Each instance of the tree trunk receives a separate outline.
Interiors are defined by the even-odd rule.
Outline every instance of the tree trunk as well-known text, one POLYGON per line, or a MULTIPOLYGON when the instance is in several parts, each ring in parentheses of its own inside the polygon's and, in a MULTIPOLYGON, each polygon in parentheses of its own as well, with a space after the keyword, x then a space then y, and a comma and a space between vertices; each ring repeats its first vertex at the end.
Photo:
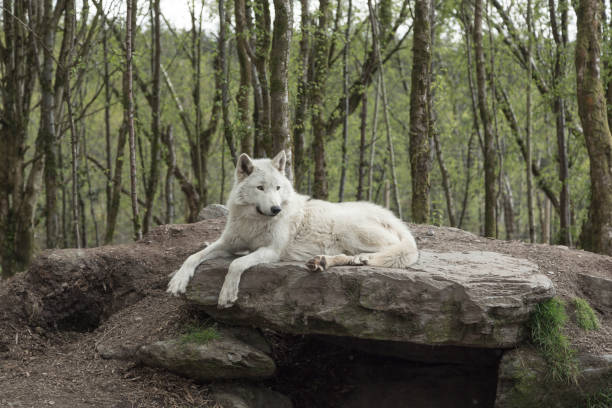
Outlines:
POLYGON ((304 180, 307 167, 305 163, 305 144, 306 118, 309 101, 309 93, 308 86, 309 82, 310 50, 310 25, 309 0, 300 0, 301 6, 301 28, 300 51, 300 68, 297 89, 297 98, 295 110, 295 116, 293 129, 294 141, 293 145, 294 149, 294 186, 297 191, 301 191, 304 180))
POLYGON ((430 23, 429 0, 417 0, 415 4, 415 18, 413 48, 413 65, 411 77, 409 150, 411 167, 412 193, 412 221, 418 223, 429 223, 429 212, 430 208, 429 197, 430 184, 429 175, 431 166, 430 158, 429 119, 428 103, 431 61, 431 34, 430 23))
POLYGON ((176 170, 176 157, 174 149, 174 143, 172 130, 172 126, 168 125, 164 134, 162 134, 162 138, 167 147, 168 152, 166 160, 167 166, 167 171, 165 185, 166 208, 165 223, 170 224, 174 222, 175 215, 174 200, 174 191, 173 186, 174 178, 174 174, 176 170))
POLYGON ((339 189, 339 202, 344 201, 344 195, 346 176, 346 172, 348 164, 348 133, 350 108, 348 90, 349 82, 348 61, 348 57, 350 50, 350 35, 352 11, 352 0, 349 0, 347 18, 347 24, 345 30, 345 43, 343 53, 343 92, 345 99, 345 106, 343 126, 342 156, 340 186, 339 189))
POLYGON ((291 145, 291 137, 289 129, 290 118, 289 105, 289 89, 288 89, 290 46, 292 36, 293 16, 292 4, 290 0, 274 0, 275 15, 273 29, 272 47, 270 53, 270 90, 271 124, 270 132, 273 143, 273 156, 284 149, 287 158, 286 167, 286 174, 290 180, 293 180, 293 165, 291 145))
POLYGON ((320 0, 319 5, 319 22, 315 33, 313 53, 314 61, 313 77, 311 83, 312 125, 314 136, 312 150, 314 162, 314 174, 313 197, 321 199, 328 199, 328 189, 326 173, 325 150, 325 142, 324 138, 325 134, 324 106, 325 84, 328 72, 328 65, 329 39, 327 33, 330 15, 329 4, 329 0, 320 0))
MULTIPOLYGON (((234 144, 232 124, 229 115, 229 75, 230 55, 228 52, 228 42, 227 38, 228 32, 228 27, 230 24, 230 15, 226 13, 225 0, 219 0, 219 16, 220 22, 218 42, 218 49, 220 62, 221 76, 221 99, 223 123, 223 134, 229 148, 234 162, 237 162, 237 156, 234 144)), ((209 144, 213 135, 209 134, 209 144)), ((207 204, 207 200, 203 204, 207 204)))
MULTIPOLYGON (((556 46, 555 51, 555 58, 552 82, 553 100, 553 109, 556 119, 556 128, 559 168, 559 180, 561 183, 560 202, 560 227, 559 242, 564 245, 571 245, 570 216, 569 170, 568 163, 567 142, 565 132, 566 121, 565 116, 565 103, 561 93, 560 87, 565 73, 565 59, 564 54, 565 44, 561 37, 558 27, 554 0, 549 0, 549 8, 551 25, 551 29, 556 46)), ((563 8, 568 6, 561 0, 560 7, 563 8)), ((562 25, 567 24, 567 22, 562 21, 562 25)))
POLYGON ((583 228, 581 239, 583 247, 594 252, 612 255, 612 136, 608 125, 606 105, 602 81, 600 75, 600 59, 601 55, 600 42, 600 2, 596 0, 581 0, 577 12, 577 24, 578 28, 575 59, 577 86, 578 107, 590 160, 591 194, 591 199, 588 218, 583 228))
POLYGON ((358 177, 358 183, 356 197, 357 201, 363 200, 365 195, 365 180, 367 164, 366 158, 367 142, 366 135, 367 137, 367 109, 368 103, 367 96, 367 92, 364 92, 361 104, 360 125, 360 143, 359 154, 358 177))
POLYGON ((461 212, 459 217, 458 228, 462 228, 468 204, 469 193, 471 181, 471 171, 473 158, 472 152, 472 148, 475 132, 473 131, 470 136, 468 142, 467 148, 466 171, 466 175, 464 191, 461 212))
POLYGON ((132 81, 132 65, 133 61, 132 57, 134 33, 136 10, 136 0, 127 0, 126 27, 126 43, 125 47, 126 55, 126 72, 125 70, 127 88, 126 90, 128 103, 125 111, 127 128, 129 136, 130 160, 130 185, 132 208, 132 220, 135 239, 140 240, 142 237, 142 232, 140 224, 137 194, 136 154, 134 126, 134 105, 132 81))
POLYGON ((367 200, 372 202, 373 196, 373 178, 375 155, 375 149, 377 137, 378 117, 378 108, 380 97, 380 78, 378 78, 376 83, 375 90, 375 100, 373 116, 372 125, 372 133, 370 147, 370 157, 368 169, 368 195, 367 200))
POLYGON ((249 43, 249 33, 247 28, 245 0, 235 0, 234 5, 236 32, 236 45, 240 70, 240 84, 236 98, 239 122, 236 128, 236 136, 240 143, 242 153, 253 154, 253 142, 252 131, 249 112, 249 97, 252 80, 251 75, 252 70, 251 63, 248 53, 249 43))
POLYGON ((388 103, 384 77, 384 73, 382 64, 382 60, 378 35, 378 25, 371 2, 371 0, 368 0, 368 7, 372 31, 373 45, 373 49, 377 56, 377 61, 379 65, 378 70, 381 92, 382 90, 383 114, 385 123, 387 146, 389 157, 390 172, 392 177, 392 183, 394 199, 397 213, 399 218, 402 219, 402 210, 399 195, 399 188, 397 180, 396 171, 394 147, 391 132, 390 124, 388 114, 388 103))
POLYGON ((256 35, 255 59, 256 77, 257 80, 255 92, 260 98, 260 109, 257 114, 257 120, 255 124, 256 129, 255 134, 257 138, 256 143, 261 151, 265 153, 268 157, 272 157, 274 153, 273 144, 270 131, 271 122, 271 106, 268 74, 269 54, 271 38, 270 28, 271 24, 271 19, 268 0, 254 0, 255 27, 256 35))
POLYGON ((477 81, 478 101, 480 116, 484 130, 484 167, 485 175, 484 179, 485 193, 484 230, 484 235, 488 237, 494 237, 496 231, 495 218, 496 196, 496 182, 497 160, 494 143, 494 137, 490 119, 490 114, 487 102, 487 95, 485 85, 485 68, 483 47, 482 44, 482 0, 475 0, 474 15, 474 30, 473 32, 476 61, 477 81))
MULTIPOLYGON (((107 215, 110 214, 112 203, 113 194, 112 151, 111 143, 110 120, 111 88, 111 84, 108 58, 104 58, 104 90, 105 94, 104 113, 104 123, 106 150, 106 165, 108 174, 110 177, 106 178, 106 209, 107 215)), ((103 51, 104 55, 108 55, 107 32, 106 23, 102 28, 103 51)))
POLYGON ((57 204, 58 179, 57 174, 57 142, 55 130, 55 114, 53 87, 54 59, 52 52, 55 48, 55 32, 57 28, 54 24, 52 0, 45 0, 42 32, 43 50, 43 64, 39 76, 41 97, 40 108, 40 117, 39 138, 43 139, 44 149, 44 167, 43 176, 45 189, 46 248, 57 248, 59 244, 59 214, 57 204))
MULTIPOLYGON (((532 103, 531 86, 532 68, 530 63, 528 69, 526 93, 526 143, 526 155, 525 162, 526 170, 527 192, 528 227, 530 243, 536 243, 535 230, 535 225, 533 203, 533 186, 531 166, 532 158, 532 146, 531 139, 532 125, 531 126, 532 103)), ((528 53, 528 59, 531 60, 533 38, 532 19, 532 11, 531 0, 527 0, 528 53)))
POLYGON ((71 159, 72 170, 71 174, 72 178, 72 219, 75 248, 81 248, 81 244, 79 226, 79 214, 78 191, 79 187, 78 176, 78 135, 75 128, 71 97, 70 80, 70 76, 68 73, 67 78, 65 92, 65 97, 68 113, 68 118, 70 126, 71 140, 71 147, 72 161, 71 159))
POLYGON ((503 191, 502 196, 504 213, 504 217, 506 232, 506 240, 511 240, 515 239, 515 216, 514 203, 512 191, 508 177, 504 173, 503 180, 503 191))
POLYGON ((436 155, 442 178, 442 183, 445 195, 450 226, 452 227, 456 227, 456 221, 455 217, 453 199, 452 192, 450 184, 450 178, 448 170, 446 167, 440 142, 438 133, 434 131, 433 136, 436 155))
POLYGON ((151 109, 152 113, 151 128, 151 150, 150 167, 148 181, 145 192, 145 201, 146 205, 143 223, 143 232, 148 233, 152 223, 153 207, 156 194, 159 177, 159 169, 160 151, 159 147, 161 136, 161 128, 160 117, 161 113, 160 100, 160 88, 161 48, 160 25, 160 0, 153 0, 152 19, 151 25, 153 32, 152 69, 152 98, 151 109))

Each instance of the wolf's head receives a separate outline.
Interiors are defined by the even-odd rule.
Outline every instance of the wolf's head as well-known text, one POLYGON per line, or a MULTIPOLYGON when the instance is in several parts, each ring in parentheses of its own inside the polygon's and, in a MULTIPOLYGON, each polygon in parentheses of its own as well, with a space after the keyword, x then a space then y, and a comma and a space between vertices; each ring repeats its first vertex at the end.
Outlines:
POLYGON ((285 175, 286 157, 285 152, 282 151, 272 159, 251 159, 248 155, 243 153, 239 158, 236 166, 234 192, 232 199, 233 203, 241 206, 252 207, 254 213, 272 217, 278 215, 294 194, 292 185, 285 175))

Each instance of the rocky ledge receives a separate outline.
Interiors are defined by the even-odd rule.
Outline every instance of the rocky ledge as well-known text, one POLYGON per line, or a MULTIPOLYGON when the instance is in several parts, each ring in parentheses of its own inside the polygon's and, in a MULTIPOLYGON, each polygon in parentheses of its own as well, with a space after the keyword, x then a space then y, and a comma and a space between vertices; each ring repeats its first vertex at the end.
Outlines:
POLYGON ((491 252, 472 251, 439 253, 422 251, 419 263, 406 270, 365 267, 334 267, 323 273, 311 273, 300 263, 262 264, 249 269, 243 275, 237 302, 232 308, 222 310, 216 309, 217 300, 230 260, 212 260, 200 266, 188 288, 186 296, 188 301, 201 307, 216 320, 271 329, 294 334, 321 334, 375 340, 397 341, 431 345, 447 345, 495 348, 509 348, 517 345, 526 337, 524 327, 534 304, 553 297, 555 292, 552 282, 545 276, 538 273, 538 267, 529 261, 491 252))

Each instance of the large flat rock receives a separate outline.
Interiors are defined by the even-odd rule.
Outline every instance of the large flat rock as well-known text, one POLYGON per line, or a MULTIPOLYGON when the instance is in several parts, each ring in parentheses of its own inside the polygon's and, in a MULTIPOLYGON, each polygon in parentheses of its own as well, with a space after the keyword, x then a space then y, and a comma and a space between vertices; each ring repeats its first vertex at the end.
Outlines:
POLYGON ((420 344, 502 348, 513 347, 526 337, 524 326, 534 305, 553 296, 555 292, 551 281, 545 276, 538 273, 538 266, 528 261, 496 253, 479 251, 438 253, 422 251, 420 261, 410 269, 402 270, 367 267, 334 267, 323 273, 311 273, 300 263, 261 264, 249 269, 243 275, 237 302, 232 308, 220 310, 215 306, 230 260, 214 260, 201 265, 188 288, 186 296, 189 301, 202 307, 216 319, 278 330, 283 332, 299 334, 323 334, 377 340, 401 341, 420 344))

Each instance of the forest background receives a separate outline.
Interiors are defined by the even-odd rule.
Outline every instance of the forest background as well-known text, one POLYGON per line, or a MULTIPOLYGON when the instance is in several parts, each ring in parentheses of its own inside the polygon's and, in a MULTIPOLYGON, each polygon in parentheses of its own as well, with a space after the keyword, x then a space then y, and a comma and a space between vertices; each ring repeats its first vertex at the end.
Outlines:
POLYGON ((299 192, 332 201, 369 200, 386 206, 407 221, 457 227, 490 237, 576 246, 612 256, 612 1, 599 0, 407 0, 329 1, 251 0, 163 1, 188 9, 189 20, 178 25, 164 14, 159 0, 3 0, 0 24, 0 159, 0 255, 2 276, 7 277, 26 268, 33 255, 46 248, 87 247, 136 239, 158 224, 194 222, 204 205, 225 201, 232 183, 235 159, 243 152, 255 157, 269 157, 284 149, 291 158, 290 176, 299 192))

